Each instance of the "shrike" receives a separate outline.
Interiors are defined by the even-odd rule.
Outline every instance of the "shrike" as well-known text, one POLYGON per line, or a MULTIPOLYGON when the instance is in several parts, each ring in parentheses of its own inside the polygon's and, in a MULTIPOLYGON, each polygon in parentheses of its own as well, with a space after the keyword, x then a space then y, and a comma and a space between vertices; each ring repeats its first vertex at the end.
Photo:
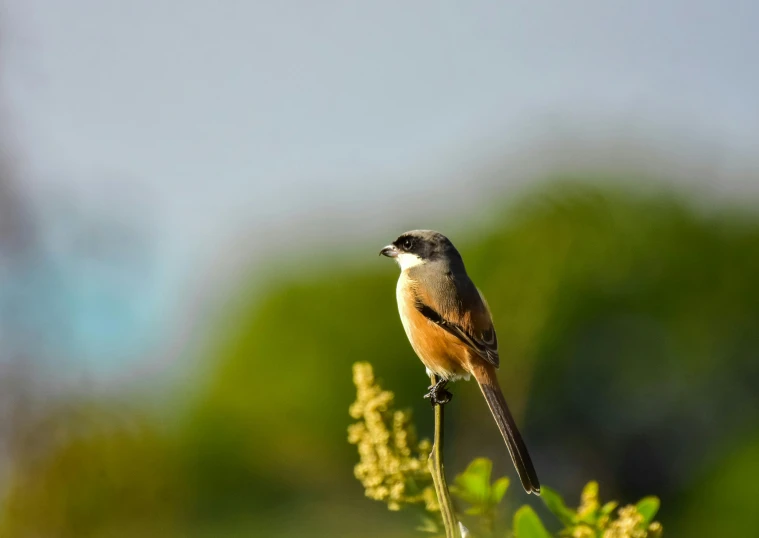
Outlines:
POLYGON ((497 337, 486 301, 467 274, 460 254, 448 238, 438 232, 427 230, 415 230, 404 233, 391 244, 383 248, 379 254, 394 258, 401 268, 396 294, 401 321, 412 347, 430 374, 434 374, 436 380, 428 395, 433 404, 445 404, 452 396, 445 388, 447 382, 475 377, 503 437, 526 493, 540 494, 540 483, 526 447, 501 391, 496 374, 499 363, 497 337))

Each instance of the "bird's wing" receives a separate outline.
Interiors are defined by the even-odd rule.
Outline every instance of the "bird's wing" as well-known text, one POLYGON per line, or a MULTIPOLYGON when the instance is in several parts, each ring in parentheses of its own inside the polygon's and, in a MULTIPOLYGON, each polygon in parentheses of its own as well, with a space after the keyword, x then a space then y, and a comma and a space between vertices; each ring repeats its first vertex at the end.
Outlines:
POLYGON ((415 299, 415 305, 418 311, 429 320, 459 339, 480 357, 497 368, 499 364, 498 346, 496 333, 490 318, 489 312, 483 298, 481 306, 487 314, 487 325, 477 331, 472 327, 467 327, 452 321, 426 301, 417 293, 415 299))

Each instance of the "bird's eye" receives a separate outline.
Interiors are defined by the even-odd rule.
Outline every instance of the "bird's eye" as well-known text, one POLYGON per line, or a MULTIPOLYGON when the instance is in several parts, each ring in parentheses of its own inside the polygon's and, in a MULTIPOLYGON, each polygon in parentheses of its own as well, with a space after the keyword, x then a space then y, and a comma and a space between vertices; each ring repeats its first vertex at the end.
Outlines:
POLYGON ((413 244, 413 240, 411 238, 407 238, 404 240, 402 245, 405 250, 409 250, 412 248, 413 244))

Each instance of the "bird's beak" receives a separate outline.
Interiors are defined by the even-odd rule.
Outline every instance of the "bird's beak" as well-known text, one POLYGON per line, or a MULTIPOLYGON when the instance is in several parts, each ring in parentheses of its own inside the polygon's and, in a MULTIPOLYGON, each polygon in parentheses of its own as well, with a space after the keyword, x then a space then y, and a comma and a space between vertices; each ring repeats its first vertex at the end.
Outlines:
POLYGON ((390 245, 386 246, 381 250, 379 254, 382 255, 393 258, 397 257, 399 253, 397 248, 393 245, 390 245))

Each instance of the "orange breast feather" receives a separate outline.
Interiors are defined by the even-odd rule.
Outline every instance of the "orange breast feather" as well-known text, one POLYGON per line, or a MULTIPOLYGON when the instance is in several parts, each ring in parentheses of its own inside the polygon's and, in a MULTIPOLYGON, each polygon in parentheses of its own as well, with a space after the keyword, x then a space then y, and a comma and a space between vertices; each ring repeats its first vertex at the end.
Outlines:
POLYGON ((398 302, 400 314, 408 337, 414 350, 427 369, 444 378, 452 378, 468 374, 464 368, 470 361, 468 347, 457 338, 427 319, 415 306, 415 293, 411 287, 399 285, 398 302))

